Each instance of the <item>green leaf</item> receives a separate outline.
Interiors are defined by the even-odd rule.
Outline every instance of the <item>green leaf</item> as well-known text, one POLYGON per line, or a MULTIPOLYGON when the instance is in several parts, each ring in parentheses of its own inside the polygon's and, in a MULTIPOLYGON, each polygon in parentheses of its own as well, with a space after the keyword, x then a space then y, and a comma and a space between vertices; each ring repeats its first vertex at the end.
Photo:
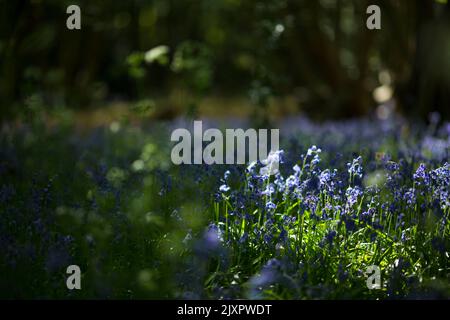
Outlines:
POLYGON ((145 62, 149 64, 156 62, 160 63, 160 64, 164 65, 168 63, 168 56, 167 56, 170 50, 168 46, 162 45, 160 45, 146 52, 144 58, 145 62))

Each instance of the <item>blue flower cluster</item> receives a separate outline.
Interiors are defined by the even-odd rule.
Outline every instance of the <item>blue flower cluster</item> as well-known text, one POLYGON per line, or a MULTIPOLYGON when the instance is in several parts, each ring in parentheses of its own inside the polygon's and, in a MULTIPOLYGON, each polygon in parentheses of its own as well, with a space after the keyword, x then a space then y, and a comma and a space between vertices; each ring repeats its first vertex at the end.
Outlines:
POLYGON ((318 124, 296 118, 291 129, 288 123, 282 126, 280 144, 284 151, 271 153, 270 158, 246 166, 171 165, 164 130, 147 131, 141 128, 121 128, 119 133, 100 128, 82 136, 62 130, 42 131, 25 128, 0 135, 0 271, 0 298, 218 298, 222 299, 235 298, 331 298, 450 298, 450 292, 450 163, 450 125, 428 128, 401 120, 378 122, 359 120, 318 124), (83 273, 82 290, 77 292, 65 290, 65 268, 71 264, 79 265, 83 273), (375 265, 381 269, 382 287, 377 290, 368 290, 366 283, 366 269, 375 265), (278 170, 268 170, 266 165, 272 161, 280 162, 278 170))
MULTIPOLYGON (((362 150, 361 154, 354 154, 354 144, 350 152, 346 152, 347 146, 335 153, 336 141, 321 148, 314 145, 298 156, 292 153, 298 141, 279 153, 284 163, 276 175, 270 176, 260 173, 261 164, 253 164, 244 171, 227 172, 218 191, 215 224, 224 231, 224 247, 231 248, 236 266, 250 266, 256 275, 249 275, 250 297, 270 297, 282 294, 286 297, 335 297, 339 292, 343 294, 357 283, 362 297, 394 297, 418 294, 430 284, 423 278, 436 279, 448 284, 450 268, 450 224, 448 220, 450 213, 450 165, 448 161, 450 138, 445 134, 440 139, 447 142, 444 150, 435 155, 425 152, 427 145, 403 150, 390 148, 389 134, 385 140, 375 139, 362 150), (373 264, 380 266, 387 276, 387 280, 380 292, 364 290, 364 269, 373 264), (399 259, 408 262, 399 274, 396 265, 399 259), (234 188, 226 182, 234 177, 239 181, 234 188), (291 280, 287 288, 281 285, 281 278, 291 280), (314 292, 313 287, 322 288, 320 293, 314 292), (283 267, 271 267, 279 262, 283 267), (323 274, 314 274, 321 269, 323 274), (396 151, 389 154, 386 149, 396 151), (418 271, 427 264, 428 268, 418 271)), ((393 127, 385 131, 393 136, 400 134, 393 127)), ((384 129, 375 127, 371 133, 378 136, 384 129)), ((347 142, 356 140, 349 135, 347 142)), ((345 135, 348 129, 339 132, 345 135)), ((422 141, 429 141, 429 136, 422 141)))

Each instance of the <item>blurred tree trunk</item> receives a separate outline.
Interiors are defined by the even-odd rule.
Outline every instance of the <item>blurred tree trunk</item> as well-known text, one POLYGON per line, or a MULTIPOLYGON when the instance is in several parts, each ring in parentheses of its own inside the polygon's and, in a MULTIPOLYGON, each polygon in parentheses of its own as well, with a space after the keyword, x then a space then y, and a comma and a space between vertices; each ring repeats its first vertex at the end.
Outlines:
POLYGON ((1 52, 0 69, 0 98, 2 102, 0 109, 1 114, 0 119, 8 118, 13 114, 14 102, 19 92, 19 84, 21 72, 21 59, 19 49, 30 25, 33 21, 29 15, 29 9, 30 5, 29 1, 6 1, 1 4, 2 15, 1 30, 0 38, 4 47, 1 52), (11 24, 11 21, 19 22, 11 24))
POLYGON ((434 1, 416 0, 418 10, 417 15, 416 50, 411 78, 404 92, 401 92, 401 100, 403 107, 403 111, 416 117, 426 119, 429 113, 433 111, 437 111, 447 119, 450 117, 450 2, 448 2, 443 9, 442 15, 438 16, 434 14, 434 1))

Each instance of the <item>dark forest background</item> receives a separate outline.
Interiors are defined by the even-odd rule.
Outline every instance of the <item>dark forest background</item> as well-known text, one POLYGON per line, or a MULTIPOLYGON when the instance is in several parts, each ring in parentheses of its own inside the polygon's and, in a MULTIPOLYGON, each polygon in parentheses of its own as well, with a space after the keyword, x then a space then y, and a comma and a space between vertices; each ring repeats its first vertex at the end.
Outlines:
MULTIPOLYGON (((208 97, 245 97, 250 105, 263 110, 274 101, 287 101, 297 111, 317 119, 357 117, 375 113, 378 107, 388 100, 395 101, 395 111, 408 116, 426 118, 430 112, 437 111, 445 118, 449 118, 450 102, 450 2, 443 0, 322 0, 318 1, 294 0, 263 1, 259 0, 142 0, 118 1, 0 0, 0 95, 2 119, 14 118, 34 102, 50 110, 58 105, 79 110, 104 107, 114 101, 134 101, 138 108, 155 109, 158 117, 174 117, 183 112, 194 113, 199 102, 208 97), (66 29, 66 7, 71 4, 80 5, 82 15, 82 29, 78 31, 66 29), (366 29, 366 8, 371 4, 379 4, 382 14, 382 30, 366 29), (175 93, 184 93, 180 98, 187 109, 181 111, 173 106, 173 100, 166 99, 175 93)), ((213 108, 228 108, 226 102, 213 108)))

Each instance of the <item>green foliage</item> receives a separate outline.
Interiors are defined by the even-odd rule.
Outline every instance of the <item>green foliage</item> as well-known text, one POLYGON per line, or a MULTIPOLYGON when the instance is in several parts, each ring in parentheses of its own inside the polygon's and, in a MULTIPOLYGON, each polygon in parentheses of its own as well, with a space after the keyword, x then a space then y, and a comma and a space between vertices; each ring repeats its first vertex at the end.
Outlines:
POLYGON ((145 61, 150 64, 156 62, 162 65, 166 65, 169 61, 168 58, 169 48, 166 46, 161 45, 154 48, 150 50, 145 53, 145 61))
POLYGON ((184 0, 169 2, 162 0, 131 2, 104 1, 97 3, 81 0, 82 18, 82 30, 69 32, 65 27, 67 1, 46 0, 37 2, 4 2, 0 19, 0 95, 7 103, 3 106, 8 116, 17 112, 11 105, 21 103, 31 95, 38 94, 51 97, 47 103, 82 108, 99 101, 96 85, 102 84, 103 100, 117 95, 139 100, 178 89, 180 85, 199 97, 211 92, 224 92, 243 95, 252 90, 254 80, 277 96, 293 95, 298 99, 301 110, 320 117, 341 117, 363 115, 373 110, 374 104, 370 97, 376 86, 379 73, 387 69, 392 75, 394 90, 410 112, 410 99, 418 99, 422 109, 416 112, 426 116, 434 96, 442 100, 436 106, 442 114, 446 114, 447 96, 448 74, 440 76, 448 59, 447 36, 448 1, 405 1, 398 5, 385 1, 379 2, 383 13, 382 30, 370 33, 365 27, 366 9, 370 2, 351 0, 325 1, 234 1, 184 0), (416 81, 426 78, 423 83, 432 83, 431 87, 416 81))
POLYGON ((175 52, 171 68, 175 73, 179 73, 183 75, 188 86, 195 92, 202 93, 211 86, 213 73, 212 66, 212 56, 208 47, 200 43, 187 41, 180 44, 175 52))

